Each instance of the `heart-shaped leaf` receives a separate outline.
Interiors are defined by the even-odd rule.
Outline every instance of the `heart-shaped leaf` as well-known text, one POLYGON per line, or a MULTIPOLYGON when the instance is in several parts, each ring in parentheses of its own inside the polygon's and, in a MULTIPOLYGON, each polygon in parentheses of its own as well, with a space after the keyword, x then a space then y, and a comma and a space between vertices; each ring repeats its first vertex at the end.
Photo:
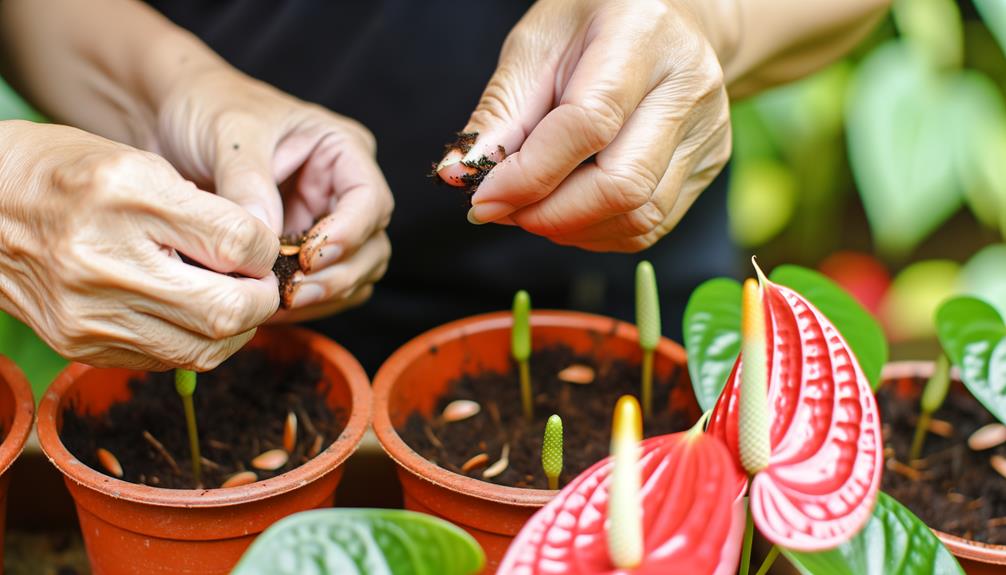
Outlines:
MULTIPOLYGON (((879 487, 882 469, 882 443, 879 414, 872 390, 850 347, 834 325, 803 296, 789 288, 764 280, 763 293, 768 329, 768 395, 771 424, 771 454, 768 467, 753 477, 749 493, 752 517, 764 536, 784 549, 818 551, 838 546, 851 538, 868 521, 879 487)), ((708 432, 722 439, 734 456, 739 468, 738 429, 743 356, 739 358, 709 421, 708 432)))
POLYGON ((954 557, 926 525, 906 508, 885 493, 880 493, 872 515, 865 527, 851 540, 832 550, 814 553, 806 553, 782 550, 791 563, 804 575, 947 575, 964 573, 954 557))
MULTIPOLYGON (((640 444, 639 468, 641 473, 644 546, 643 562, 631 572, 637 575, 660 575, 668 573, 731 575, 736 571, 745 521, 743 499, 735 496, 744 477, 736 472, 729 453, 719 440, 705 434, 690 431, 648 439, 640 444)), ((606 526, 612 459, 608 458, 591 467, 572 481, 547 505, 536 513, 514 540, 499 569, 499 573, 588 575, 625 573, 612 566, 607 546, 606 526)))
POLYGON ((943 348, 954 364, 960 368, 961 379, 975 397, 994 415, 1001 421, 1006 422, 1006 326, 996 309, 982 300, 967 295, 950 299, 939 308, 936 319, 938 335, 943 348))
POLYGON ((830 320, 846 340, 873 388, 876 389, 881 384, 881 371, 888 358, 888 345, 883 330, 875 318, 853 297, 827 277, 813 270, 792 265, 783 265, 774 269, 770 276, 773 282, 789 287, 802 295, 830 320))
POLYGON ((716 278, 704 282, 692 293, 683 316, 683 331, 685 346, 688 352, 688 366, 692 384, 698 403, 704 412, 715 405, 740 350, 741 285, 729 278, 716 278))
POLYGON ((480 571, 484 563, 484 554, 473 538, 458 527, 435 517, 409 511, 385 509, 346 509, 313 510, 296 514, 277 522, 256 539, 235 568, 231 575, 345 575, 361 574, 465 575, 480 571))

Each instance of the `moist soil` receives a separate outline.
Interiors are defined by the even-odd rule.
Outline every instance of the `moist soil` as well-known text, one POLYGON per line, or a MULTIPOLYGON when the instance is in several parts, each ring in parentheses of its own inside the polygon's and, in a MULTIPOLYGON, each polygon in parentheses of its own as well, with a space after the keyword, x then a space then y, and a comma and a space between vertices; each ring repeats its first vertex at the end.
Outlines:
POLYGON ((925 379, 910 379, 886 384, 877 394, 884 434, 886 467, 883 479, 883 490, 905 505, 931 528, 968 539, 991 544, 1006 544, 1006 479, 990 466, 990 457, 994 455, 1006 456, 1006 444, 980 452, 973 452, 967 445, 968 437, 979 427, 995 421, 994 417, 968 393, 949 392, 943 406, 932 417, 952 424, 952 436, 944 437, 931 432, 927 434, 921 459, 909 465, 909 451, 919 411, 919 393, 925 384, 925 379))
MULTIPOLYGON (((541 447, 546 420, 555 412, 563 421, 564 464, 559 485, 564 485, 591 465, 609 455, 611 419, 616 400, 624 394, 639 395, 640 365, 617 360, 599 364, 593 357, 578 355, 566 346, 555 346, 535 352, 530 359, 531 378, 534 391, 534 419, 529 425, 523 416, 517 370, 514 364, 508 373, 486 372, 464 376, 450 384, 449 391, 437 402, 433 420, 417 412, 411 414, 399 433, 410 446, 428 460, 451 471, 505 486, 547 489, 547 480, 541 469, 541 447), (489 466, 500 459, 504 444, 510 444, 509 465, 503 473, 491 479, 482 478, 485 465, 462 474, 463 463, 481 453, 487 453, 489 466), (444 423, 437 418, 449 402, 460 399, 478 401, 482 408, 478 414, 462 421, 444 423), (595 380, 588 384, 576 384, 560 380, 557 373, 573 364, 587 365, 595 369, 595 380)), ((648 437, 689 429, 698 417, 698 408, 670 398, 692 393, 686 371, 679 365, 668 379, 654 381, 654 417, 645 420, 643 434, 648 437)))
MULTIPOLYGON (((343 410, 331 411, 325 400, 330 384, 324 380, 320 366, 310 361, 286 363, 268 359, 262 351, 240 351, 211 372, 199 374, 194 400, 203 461, 203 487, 216 488, 234 473, 251 469, 262 480, 290 471, 313 458, 316 439, 320 434, 322 450, 338 437, 345 426, 347 415, 343 410), (297 441, 287 463, 278 469, 267 471, 252 468, 250 461, 267 450, 283 448, 284 424, 290 411, 298 417, 297 441)), ((107 474, 98 460, 95 450, 102 448, 112 453, 123 467, 123 480, 157 487, 185 489, 195 488, 182 403, 175 390, 173 372, 147 374, 146 378, 135 378, 128 383, 133 396, 127 401, 114 404, 102 415, 78 414, 73 405, 64 410, 60 438, 72 454, 89 467, 107 474), (144 435, 144 430, 163 445, 163 453, 144 435)))
MULTIPOLYGON (((317 234, 311 234, 309 229, 300 233, 292 234, 286 234, 280 237, 281 250, 273 266, 273 271, 277 278, 281 307, 285 309, 292 307, 295 294, 295 285, 293 281, 294 274, 298 271, 307 271, 301 268, 299 254, 300 250, 307 241, 314 238, 317 234), (284 246, 297 246, 297 252, 290 255, 283 255, 284 246)), ((314 223, 318 224, 326 215, 316 219, 314 223)))

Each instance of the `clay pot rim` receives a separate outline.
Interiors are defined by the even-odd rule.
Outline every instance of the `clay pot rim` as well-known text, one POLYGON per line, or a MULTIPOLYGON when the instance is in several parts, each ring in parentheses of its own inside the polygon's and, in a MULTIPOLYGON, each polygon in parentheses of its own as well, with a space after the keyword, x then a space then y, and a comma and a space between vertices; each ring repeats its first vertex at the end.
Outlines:
MULTIPOLYGON (((379 369, 373 382, 374 408, 373 428, 384 451, 400 466, 420 478, 446 489, 484 500, 510 505, 541 508, 555 497, 557 490, 529 489, 498 485, 452 472, 430 462, 411 448, 398 433, 391 421, 388 407, 392 389, 402 373, 416 358, 449 341, 486 331, 510 327, 512 323, 511 311, 499 311, 467 317, 436 327, 414 338, 396 350, 379 369)), ((635 325, 613 318, 589 313, 561 310, 537 310, 532 310, 531 321, 532 327, 556 327, 577 328, 602 334, 634 339, 639 338, 635 325)), ((656 353, 673 357, 686 366, 686 352, 679 344, 662 337, 658 345, 656 353)))
MULTIPOLYGON (((933 532, 955 556, 989 564, 1006 565, 1006 545, 995 545, 967 539, 929 527, 933 532)), ((884 366, 882 374, 882 380, 885 385, 888 381, 912 377, 920 377, 927 378, 931 376, 934 366, 932 361, 904 361, 890 363, 884 366)), ((957 369, 953 368, 952 375, 955 379, 959 379, 957 369)))
POLYGON ((0 475, 6 472, 13 464, 21 454, 31 433, 35 418, 35 403, 33 393, 29 382, 19 367, 10 359, 5 356, 0 355, 0 385, 7 385, 11 390, 13 398, 15 412, 10 429, 0 445, 0 475))
POLYGON ((81 486, 125 500, 148 505, 167 507, 209 508, 236 505, 279 495, 295 490, 316 480, 333 471, 356 450, 370 421, 372 405, 369 380, 362 366, 346 349, 325 337, 307 329, 291 326, 264 326, 262 330, 299 340, 336 366, 344 375, 353 405, 345 427, 339 436, 321 453, 304 464, 281 475, 238 487, 202 489, 168 489, 137 484, 114 478, 84 465, 71 454, 59 438, 55 423, 61 399, 83 373, 98 368, 74 362, 58 374, 40 403, 38 433, 41 448, 48 458, 66 477, 81 486))

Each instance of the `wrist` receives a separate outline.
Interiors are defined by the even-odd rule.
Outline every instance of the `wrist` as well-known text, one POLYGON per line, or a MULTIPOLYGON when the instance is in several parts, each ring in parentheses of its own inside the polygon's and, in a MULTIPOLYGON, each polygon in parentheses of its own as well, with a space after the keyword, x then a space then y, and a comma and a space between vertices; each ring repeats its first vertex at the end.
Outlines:
POLYGON ((742 19, 741 0, 679 0, 696 18, 706 38, 716 53, 722 68, 726 69, 737 52, 741 43, 742 19))

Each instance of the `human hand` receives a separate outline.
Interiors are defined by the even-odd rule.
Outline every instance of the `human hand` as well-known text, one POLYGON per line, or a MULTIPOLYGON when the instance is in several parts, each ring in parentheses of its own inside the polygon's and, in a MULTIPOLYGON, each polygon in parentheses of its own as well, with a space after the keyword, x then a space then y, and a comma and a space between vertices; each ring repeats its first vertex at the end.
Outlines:
POLYGON ((185 368, 203 371, 213 368, 246 343, 278 306, 278 288, 271 268, 278 249, 277 237, 266 226, 230 201, 202 191, 183 179, 163 158, 68 127, 17 122, 0 122, 0 301, 2 307, 32 327, 55 351, 70 359, 95 365, 152 369, 185 368), (206 267, 187 264, 179 254, 206 267))
POLYGON ((385 274, 391 246, 385 233, 393 207, 392 195, 375 160, 375 140, 368 130, 358 123, 312 104, 305 103, 244 75, 221 63, 182 78, 159 107, 158 148, 187 177, 246 208, 279 234, 298 234, 310 229, 299 256, 301 271, 294 273, 292 289, 284 297, 284 307, 273 321, 299 321, 327 315, 366 301, 374 283, 385 274))
POLYGON ((510 33, 502 49, 499 63, 464 131, 479 133, 469 151, 451 150, 436 168, 441 178, 453 185, 464 186, 463 176, 477 172, 473 165, 482 157, 497 162, 474 193, 468 219, 474 223, 511 223, 558 243, 596 251, 636 251, 649 247, 673 228, 700 193, 722 169, 730 154, 729 104, 717 51, 730 51, 730 41, 720 30, 710 31, 706 0, 539 0, 510 33))

